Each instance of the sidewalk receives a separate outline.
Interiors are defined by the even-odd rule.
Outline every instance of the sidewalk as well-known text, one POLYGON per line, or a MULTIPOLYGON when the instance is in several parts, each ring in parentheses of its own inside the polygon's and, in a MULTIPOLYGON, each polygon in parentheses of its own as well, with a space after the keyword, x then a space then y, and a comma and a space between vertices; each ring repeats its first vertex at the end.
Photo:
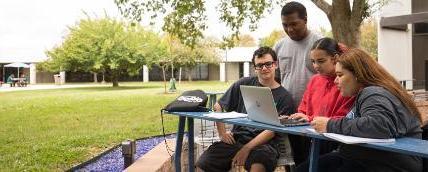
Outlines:
POLYGON ((84 84, 66 84, 62 85, 46 84, 38 84, 32 85, 30 84, 26 86, 28 87, 10 87, 9 84, 3 84, 0 88, 0 92, 22 91, 29 90, 34 90, 53 89, 74 88, 87 87, 106 87, 110 86, 111 88, 111 84, 100 84, 92 83, 94 84, 86 83, 84 84))

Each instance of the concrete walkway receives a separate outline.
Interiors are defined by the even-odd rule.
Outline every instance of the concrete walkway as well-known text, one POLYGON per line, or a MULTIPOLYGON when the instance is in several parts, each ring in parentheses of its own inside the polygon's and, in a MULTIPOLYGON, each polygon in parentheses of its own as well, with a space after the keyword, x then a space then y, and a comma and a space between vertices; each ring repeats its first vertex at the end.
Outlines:
POLYGON ((67 84, 61 85, 47 84, 43 84, 27 85, 27 87, 10 87, 10 85, 8 84, 2 84, 2 86, 0 88, 0 92, 20 91, 30 90, 34 90, 53 89, 74 88, 87 87, 111 87, 111 83, 105 84, 94 84, 87 83, 83 84, 67 84))

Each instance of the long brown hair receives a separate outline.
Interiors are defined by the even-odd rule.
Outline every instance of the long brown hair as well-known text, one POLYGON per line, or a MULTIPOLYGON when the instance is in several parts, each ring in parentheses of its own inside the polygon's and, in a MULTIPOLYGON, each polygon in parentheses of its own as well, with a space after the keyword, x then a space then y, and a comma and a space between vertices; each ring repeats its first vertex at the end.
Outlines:
POLYGON ((390 73, 389 73, 368 54, 364 51, 356 48, 354 48, 347 51, 338 58, 338 63, 340 63, 343 68, 353 73, 359 83, 361 83, 364 87, 371 86, 378 86, 382 87, 387 90, 399 99, 412 114, 419 118, 422 123, 422 116, 411 96, 407 92, 390 73))

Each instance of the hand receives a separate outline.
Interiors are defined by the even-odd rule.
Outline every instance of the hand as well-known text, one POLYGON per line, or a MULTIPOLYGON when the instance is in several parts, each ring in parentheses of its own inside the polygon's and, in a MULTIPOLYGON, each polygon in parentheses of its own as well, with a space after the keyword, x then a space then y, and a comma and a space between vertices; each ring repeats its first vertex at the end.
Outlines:
POLYGON ((312 120, 311 125, 316 131, 320 133, 324 133, 327 132, 327 124, 330 119, 326 117, 316 117, 312 120))
POLYGON ((213 107, 214 111, 217 112, 222 112, 222 108, 220 104, 219 103, 215 103, 213 107))
POLYGON ((288 119, 290 117, 287 115, 281 115, 277 118, 281 121, 283 119, 288 119))
POLYGON ((235 155, 233 159, 232 160, 232 165, 236 165, 241 166, 245 165, 246 160, 251 150, 249 147, 245 146, 243 146, 235 155))
POLYGON ((297 113, 290 115, 290 116, 289 118, 304 122, 305 121, 309 121, 309 120, 308 116, 302 113, 297 113))
POLYGON ((219 136, 221 141, 226 143, 229 144, 235 144, 235 141, 233 137, 233 133, 232 133, 228 131, 227 132, 221 133, 219 133, 219 136))

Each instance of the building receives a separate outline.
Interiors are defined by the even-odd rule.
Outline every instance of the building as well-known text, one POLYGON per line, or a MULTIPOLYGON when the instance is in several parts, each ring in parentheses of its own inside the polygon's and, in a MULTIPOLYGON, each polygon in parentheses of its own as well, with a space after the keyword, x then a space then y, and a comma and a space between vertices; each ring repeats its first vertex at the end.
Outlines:
MULTIPOLYGON (((188 71, 188 69, 182 69, 181 74, 182 80, 187 80, 191 76, 192 80, 209 80, 232 81, 238 80, 239 78, 254 75, 251 59, 254 52, 258 47, 236 47, 231 49, 219 51, 220 60, 220 64, 197 64, 192 70, 188 71)), ((17 75, 18 69, 5 67, 4 66, 11 63, 19 62, 24 63, 30 66, 30 68, 20 68, 19 72, 29 76, 31 84, 40 83, 53 83, 54 79, 53 77, 54 73, 38 71, 36 70, 37 64, 46 60, 46 58, 17 58, 13 57, 9 58, 4 57, 0 57, 0 71, 5 71, 0 73, 0 80, 5 81, 10 74, 14 74, 17 75)), ((120 77, 120 81, 142 81, 146 82, 153 81, 163 81, 163 72, 161 68, 157 66, 152 66, 149 70, 148 66, 144 66, 139 75, 131 76, 124 74, 120 77)), ((60 72, 62 83, 69 82, 93 82, 95 76, 99 82, 103 79, 102 74, 95 75, 89 72, 60 72)), ((172 73, 170 68, 165 70, 166 80, 169 80, 173 74, 177 81, 180 74, 180 69, 176 67, 172 73)), ((108 77, 105 77, 106 81, 110 81, 108 77)))
POLYGON ((407 89, 419 89, 423 88, 427 89, 428 85, 428 33, 428 0, 406 0, 404 1, 391 1, 380 10, 380 17, 381 15, 378 31, 378 61, 383 66, 399 80, 405 85, 407 89))
POLYGON ((220 81, 238 80, 240 78, 254 75, 254 70, 251 70, 250 66, 252 66, 252 62, 251 62, 254 51, 259 47, 236 47, 231 49, 225 50, 221 53, 221 61, 219 65, 219 77, 220 81))
POLYGON ((17 75, 18 75, 18 69, 20 74, 24 74, 29 77, 30 81, 29 80, 30 84, 40 83, 44 83, 53 82, 53 74, 48 72, 40 72, 36 70, 37 64, 47 59, 43 58, 31 57, 4 57, 0 56, 0 80, 4 82, 5 82, 8 76, 12 74, 17 75), (29 65, 29 68, 19 68, 5 67, 5 65, 17 62, 23 63, 29 65))
MULTIPOLYGON (((220 60, 220 64, 199 64, 189 72, 185 70, 182 71, 182 80, 188 77, 189 73, 191 75, 193 80, 219 80, 224 82, 227 81, 235 81, 242 77, 253 76, 254 72, 251 62, 254 51, 259 47, 236 47, 231 49, 223 50, 219 51, 220 60)), ((163 79, 162 70, 158 67, 154 66, 149 70, 143 70, 143 79, 147 82, 148 80, 153 81, 159 81, 163 79), (146 80, 145 78, 151 78, 146 80)), ((172 75, 170 69, 166 73, 166 79, 169 80, 172 75)), ((174 77, 177 79, 179 75, 179 69, 174 69, 174 77)))

